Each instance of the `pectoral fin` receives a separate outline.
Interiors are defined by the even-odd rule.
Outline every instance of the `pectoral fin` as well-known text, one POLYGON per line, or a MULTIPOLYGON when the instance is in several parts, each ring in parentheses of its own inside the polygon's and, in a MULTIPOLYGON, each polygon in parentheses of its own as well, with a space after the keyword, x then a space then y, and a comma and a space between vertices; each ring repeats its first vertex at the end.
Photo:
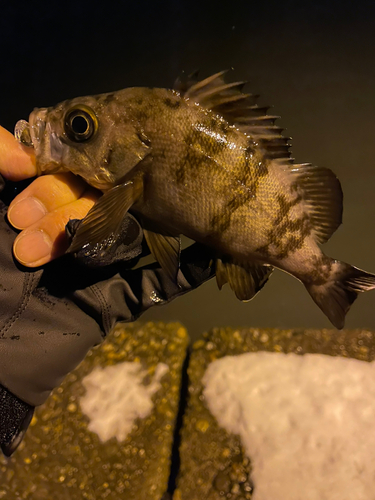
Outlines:
POLYGON ((129 209, 141 195, 143 191, 143 183, 141 178, 138 177, 133 180, 116 186, 105 193, 91 209, 81 223, 67 252, 76 252, 88 244, 93 246, 111 237, 114 241, 118 234, 124 217, 129 209))
POLYGON ((179 236, 175 237, 174 236, 164 235, 147 230, 144 229, 144 236, 151 252, 164 270, 173 281, 176 282, 180 263, 181 240, 179 236))
POLYGON ((249 301, 260 291, 268 279, 274 268, 256 263, 247 263, 245 267, 232 261, 226 261, 218 258, 216 262, 216 278, 219 289, 221 289, 224 284, 228 282, 231 288, 235 293, 238 299, 242 301, 249 301))

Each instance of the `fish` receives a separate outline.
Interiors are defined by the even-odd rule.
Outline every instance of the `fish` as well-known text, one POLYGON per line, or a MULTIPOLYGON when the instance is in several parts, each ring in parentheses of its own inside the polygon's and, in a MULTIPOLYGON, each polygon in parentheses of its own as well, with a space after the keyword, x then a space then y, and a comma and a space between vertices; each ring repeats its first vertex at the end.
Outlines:
POLYGON ((80 224, 69 251, 73 252, 110 240, 115 241, 124 216, 130 211, 141 221, 145 238, 151 252, 171 279, 176 280, 179 267, 181 234, 210 247, 215 264, 216 280, 220 290, 227 282, 239 300, 249 301, 262 289, 276 267, 301 281, 312 298, 336 328, 343 329, 346 314, 359 293, 375 289, 375 275, 325 255, 319 246, 328 240, 342 222, 343 196, 340 182, 331 170, 308 163, 297 164, 291 156, 291 143, 276 122, 279 117, 268 113, 269 108, 258 105, 258 96, 244 91, 245 81, 226 83, 224 71, 200 80, 195 74, 177 81, 172 89, 133 87, 113 92, 67 100, 53 107, 36 109, 30 114, 29 122, 22 120, 16 124, 15 134, 20 142, 35 149, 36 163, 39 174, 69 171, 81 178, 104 193, 80 224))

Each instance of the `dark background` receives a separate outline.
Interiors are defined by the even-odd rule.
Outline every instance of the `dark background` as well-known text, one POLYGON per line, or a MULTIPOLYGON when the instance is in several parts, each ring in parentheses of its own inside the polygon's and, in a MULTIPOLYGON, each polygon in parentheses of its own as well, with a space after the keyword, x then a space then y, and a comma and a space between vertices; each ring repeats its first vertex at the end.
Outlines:
MULTIPOLYGON (((274 112, 282 117, 280 122, 293 139, 293 155, 298 162, 309 162, 331 168, 341 180, 344 193, 344 223, 324 249, 330 255, 375 273, 374 247, 375 243, 375 126, 375 2, 371 1, 214 1, 178 1, 108 2, 67 0, 59 2, 2 2, 0 9, 0 100, 0 123, 11 131, 19 118, 26 118, 34 107, 52 105, 67 98, 110 91, 129 86, 153 86, 170 87, 180 72, 200 68, 203 76, 228 68, 234 67, 233 78, 249 80, 251 91, 262 94, 262 103, 274 105, 274 112)), ((297 280, 277 271, 265 288, 251 303, 241 304, 226 286, 220 293, 214 281, 166 306, 152 309, 142 319, 182 320, 193 336, 212 326, 329 327, 329 323, 297 280)), ((347 326, 375 328, 375 292, 361 295, 348 315, 347 326)))

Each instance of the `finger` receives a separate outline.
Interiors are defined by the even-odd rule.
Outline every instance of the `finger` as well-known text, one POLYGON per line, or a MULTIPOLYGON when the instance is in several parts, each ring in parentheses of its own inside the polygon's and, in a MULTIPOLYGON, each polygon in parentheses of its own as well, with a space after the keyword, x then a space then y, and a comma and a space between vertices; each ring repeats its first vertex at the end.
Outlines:
POLYGON ((10 205, 8 211, 8 220, 16 229, 23 229, 27 228, 41 219, 48 213, 73 202, 80 198, 80 197, 87 187, 87 184, 81 179, 70 173, 65 173, 61 174, 49 175, 39 177, 34 181, 15 198, 10 205))
POLYGON ((36 163, 34 151, 32 148, 27 148, 21 145, 10 132, 0 126, 0 172, 5 178, 13 181, 17 181, 35 176, 37 173, 36 163))
POLYGON ((82 219, 93 205, 98 198, 98 191, 91 190, 86 193, 78 200, 57 209, 52 212, 48 213, 41 219, 20 233, 14 243, 13 249, 15 257, 20 263, 28 267, 37 267, 43 265, 64 254, 68 247, 68 240, 65 233, 65 226, 70 219, 82 219))

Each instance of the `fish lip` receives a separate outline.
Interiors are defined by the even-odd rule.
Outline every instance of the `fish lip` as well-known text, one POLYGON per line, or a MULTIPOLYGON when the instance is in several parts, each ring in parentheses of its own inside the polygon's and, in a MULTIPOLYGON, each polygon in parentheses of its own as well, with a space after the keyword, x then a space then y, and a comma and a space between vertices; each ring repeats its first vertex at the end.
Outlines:
POLYGON ((54 132, 50 122, 46 119, 50 108, 35 108, 31 113, 29 117, 30 133, 31 138, 35 151, 36 157, 42 158, 47 156, 48 160, 49 168, 53 165, 57 168, 61 167, 63 163, 64 152, 66 147, 60 139, 58 135, 54 132))
POLYGON ((40 151, 42 138, 44 135, 46 124, 46 116, 48 112, 46 108, 38 109, 40 108, 35 108, 31 113, 29 117, 29 127, 31 139, 37 156, 40 151))
POLYGON ((30 127, 29 122, 26 121, 22 119, 18 120, 15 126, 14 131, 14 135, 17 141, 24 146, 33 148, 33 145, 30 134, 30 127))

